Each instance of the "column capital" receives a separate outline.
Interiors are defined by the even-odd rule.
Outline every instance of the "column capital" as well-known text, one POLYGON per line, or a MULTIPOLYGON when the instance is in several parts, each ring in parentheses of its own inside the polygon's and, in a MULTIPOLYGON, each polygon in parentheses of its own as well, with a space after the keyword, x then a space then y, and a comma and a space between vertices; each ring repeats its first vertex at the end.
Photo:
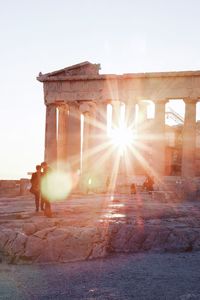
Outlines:
POLYGON ((57 105, 56 103, 47 103, 49 104, 45 104, 47 108, 55 107, 56 109, 57 105))
POLYGON ((125 96, 127 97, 123 97, 122 100, 126 105, 132 104, 133 105, 138 104, 136 103, 140 100, 138 98, 130 96, 125 96))
POLYGON ((67 104, 59 104, 61 105, 57 105, 57 107, 59 110, 60 111, 65 111, 69 110, 69 105, 67 104))
POLYGON ((71 101, 73 102, 68 102, 68 104, 67 104, 69 108, 69 110, 79 110, 79 108, 80 104, 78 103, 76 102, 78 101, 71 101))
POLYGON ((156 104, 161 104, 165 105, 169 100, 167 99, 155 99, 157 100, 152 100, 156 106, 156 104))
POLYGON ((124 104, 122 101, 112 101, 110 104, 113 106, 118 107, 124 104))
POLYGON ((113 103, 112 102, 112 100, 111 99, 108 99, 104 100, 104 103, 105 105, 113 103))
POLYGON ((150 103, 144 100, 139 100, 134 104, 138 104, 138 106, 148 106, 149 104, 150 103))
POLYGON ((196 104, 199 100, 195 98, 189 97, 185 98, 183 98, 183 100, 185 103, 186 104, 196 104))
POLYGON ((111 104, 112 105, 119 104, 122 102, 118 99, 106 99, 105 104, 111 104))
POLYGON ((107 107, 108 104, 110 104, 104 101, 100 101, 102 102, 94 102, 94 105, 96 108, 101 107, 107 107))
POLYGON ((79 111, 84 114, 85 113, 89 113, 94 111, 95 107, 96 104, 92 102, 85 102, 84 104, 84 102, 80 104, 79 107, 79 111))

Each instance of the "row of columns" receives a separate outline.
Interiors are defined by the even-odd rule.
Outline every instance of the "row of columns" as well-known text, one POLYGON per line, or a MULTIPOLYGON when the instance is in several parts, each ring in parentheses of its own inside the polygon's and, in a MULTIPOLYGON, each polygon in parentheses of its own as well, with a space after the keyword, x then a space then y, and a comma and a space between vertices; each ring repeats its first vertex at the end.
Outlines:
MULTIPOLYGON (((97 105, 85 102, 80 105, 62 104, 58 105, 52 104, 46 106, 46 123, 45 146, 45 160, 51 164, 57 161, 66 162, 70 159, 72 171, 80 170, 80 162, 84 162, 84 168, 88 169, 91 165, 94 169, 95 157, 105 162, 104 155, 105 149, 102 145, 104 144, 106 137, 107 104, 102 103, 97 105), (84 138, 83 143, 81 146, 81 112, 84 116, 84 121, 83 131, 84 138), (94 148, 98 148, 97 153, 95 152, 94 148), (89 158, 93 157, 93 163, 89 158), (81 153, 83 156, 81 160, 81 153), (57 114, 58 107, 58 116, 57 114)), ((195 176, 195 145, 196 135, 195 131, 196 115, 196 100, 192 99, 184 99, 185 105, 185 120, 183 130, 182 155, 182 176, 187 177, 195 176)), ((160 176, 165 175, 165 105, 167 101, 161 101, 155 102, 155 114, 152 131, 153 142, 152 159, 152 169, 160 176)), ((138 130, 139 140, 145 136, 145 118, 146 110, 144 102, 138 102, 139 109, 138 126, 138 130)), ((113 105, 112 119, 114 127, 118 127, 120 106, 120 102, 116 101, 113 105)), ((128 120, 132 122, 130 115, 131 105, 127 104, 128 120)))
POLYGON ((45 141, 45 161, 52 165, 56 165, 58 160, 59 163, 66 162, 69 157, 73 164, 73 169, 80 169, 80 147, 81 125, 80 114, 79 109, 75 106, 70 106, 70 111, 68 105, 59 105, 51 104, 46 106, 46 118, 45 141), (58 113, 56 112, 58 107, 58 113))

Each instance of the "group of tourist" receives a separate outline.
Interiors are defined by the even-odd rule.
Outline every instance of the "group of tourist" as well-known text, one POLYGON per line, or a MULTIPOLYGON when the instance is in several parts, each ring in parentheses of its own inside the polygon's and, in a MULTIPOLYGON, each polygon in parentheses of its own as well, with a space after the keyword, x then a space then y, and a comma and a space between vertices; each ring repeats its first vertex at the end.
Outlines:
POLYGON ((51 205, 47 195, 46 194, 44 189, 42 188, 42 184, 49 173, 50 172, 50 168, 47 164, 46 162, 42 162, 41 165, 37 165, 36 168, 36 172, 33 173, 30 182, 31 180, 31 185, 30 192, 34 194, 35 198, 35 202, 36 212, 40 211, 39 210, 39 208, 43 211, 45 216, 50 217, 52 216, 51 205))
MULTIPOLYGON (((142 191, 146 191, 150 193, 155 189, 153 187, 154 183, 154 179, 149 175, 148 174, 142 186, 142 191)), ((131 193, 132 194, 136 194, 136 184, 134 183, 132 183, 130 187, 131 193)))
MULTIPOLYGON (((35 204, 36 212, 39 212, 39 208, 43 211, 45 216, 50 217, 52 216, 51 205, 50 201, 48 198, 47 181, 48 183, 48 175, 51 171, 51 170, 47 163, 45 162, 44 162, 40 164, 42 165, 36 165, 36 172, 33 173, 30 182, 31 180, 31 186, 30 191, 35 197, 35 204)), ((150 193, 153 191, 154 179, 150 176, 148 174, 142 186, 142 191, 147 191, 150 193)), ((131 194, 136 194, 136 184, 132 183, 130 187, 130 190, 131 194)), ((108 191, 110 183, 110 178, 108 177, 106 181, 106 185, 108 191)))
MULTIPOLYGON (((151 176, 148 174, 147 173, 145 180, 142 185, 141 188, 138 189, 142 191, 142 192, 146 192, 145 191, 151 194, 154 189, 154 181, 153 176, 151 176)), ((132 194, 136 194, 137 192, 137 187, 136 183, 132 182, 130 186, 130 193, 132 194)), ((108 176, 106 180, 106 187, 107 193, 110 189, 110 177, 108 176)))

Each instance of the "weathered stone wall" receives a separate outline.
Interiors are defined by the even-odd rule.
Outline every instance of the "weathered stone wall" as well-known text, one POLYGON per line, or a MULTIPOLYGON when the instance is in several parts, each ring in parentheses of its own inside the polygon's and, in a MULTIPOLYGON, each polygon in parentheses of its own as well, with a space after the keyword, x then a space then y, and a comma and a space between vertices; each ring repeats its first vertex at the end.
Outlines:
POLYGON ((7 196, 12 196, 25 195, 29 194, 30 184, 30 180, 28 179, 22 179, 18 180, 0 180, 0 197, 7 196))
POLYGON ((5 195, 9 196, 12 195, 14 196, 19 195, 20 191, 20 184, 19 180, 0 180, 0 196, 7 196, 5 195))

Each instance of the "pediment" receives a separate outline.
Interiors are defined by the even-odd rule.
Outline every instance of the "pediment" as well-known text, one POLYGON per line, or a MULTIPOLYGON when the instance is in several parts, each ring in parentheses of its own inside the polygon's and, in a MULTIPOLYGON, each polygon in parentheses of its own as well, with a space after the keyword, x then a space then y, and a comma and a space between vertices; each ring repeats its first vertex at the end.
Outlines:
POLYGON ((93 64, 87 61, 81 63, 67 67, 63 69, 58 70, 50 73, 44 74, 39 74, 39 78, 40 76, 51 77, 55 77, 57 78, 65 76, 71 76, 90 75, 98 75, 99 73, 100 68, 100 64, 93 64))

